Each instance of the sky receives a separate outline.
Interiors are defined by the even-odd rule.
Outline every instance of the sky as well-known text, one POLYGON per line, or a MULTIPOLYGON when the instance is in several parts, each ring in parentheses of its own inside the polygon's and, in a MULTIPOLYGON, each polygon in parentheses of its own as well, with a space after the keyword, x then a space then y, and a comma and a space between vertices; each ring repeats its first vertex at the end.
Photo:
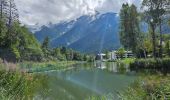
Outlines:
POLYGON ((141 2, 141 0, 15 0, 15 2, 17 6, 19 12, 20 18, 21 23, 27 25, 45 25, 49 23, 53 23, 54 24, 58 23, 62 21, 66 21, 73 20, 83 15, 93 15, 97 11, 100 13, 105 13, 110 12, 119 13, 121 7, 123 3, 135 4, 138 8, 140 6, 141 2))

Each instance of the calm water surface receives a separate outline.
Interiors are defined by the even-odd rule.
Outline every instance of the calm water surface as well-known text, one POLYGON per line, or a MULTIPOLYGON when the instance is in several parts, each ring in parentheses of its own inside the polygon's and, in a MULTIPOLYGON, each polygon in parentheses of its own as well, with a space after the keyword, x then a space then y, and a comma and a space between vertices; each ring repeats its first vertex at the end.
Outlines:
POLYGON ((38 77, 41 79, 42 83, 39 87, 40 87, 35 95, 35 99, 56 100, 83 100, 87 99, 92 96, 98 96, 107 95, 108 99, 111 98, 115 100, 117 100, 117 93, 120 92, 125 89, 137 78, 134 72, 131 72, 128 67, 128 66, 123 64, 110 62, 110 63, 99 62, 97 63, 80 64, 72 66, 71 69, 62 70, 58 71, 51 71, 47 72, 39 73, 42 77, 38 77))

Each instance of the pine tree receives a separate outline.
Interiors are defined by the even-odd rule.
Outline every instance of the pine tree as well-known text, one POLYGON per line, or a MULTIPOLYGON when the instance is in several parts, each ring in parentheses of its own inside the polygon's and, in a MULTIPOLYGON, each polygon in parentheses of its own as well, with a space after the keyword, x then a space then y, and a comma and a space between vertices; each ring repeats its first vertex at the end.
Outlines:
POLYGON ((5 43, 5 38, 7 30, 6 23, 5 22, 4 15, 5 7, 7 4, 6 0, 0 0, 0 47, 3 47, 5 45, 4 41, 5 43))
POLYGON ((14 0, 8 0, 6 11, 7 20, 8 22, 7 23, 10 28, 14 22, 19 22, 19 16, 18 11, 15 4, 14 0))
POLYGON ((0 0, 0 17, 1 19, 4 18, 5 12, 6 14, 7 2, 8 4, 7 0, 0 0))
POLYGON ((43 42, 42 45, 42 49, 46 58, 47 57, 49 56, 49 37, 46 37, 43 42))
POLYGON ((19 23, 19 18, 18 11, 15 4, 14 0, 6 0, 4 4, 3 5, 3 10, 4 18, 6 22, 7 27, 8 29, 6 37, 6 48, 12 48, 12 49, 16 46, 18 46, 15 44, 18 44, 18 36, 19 32, 18 34, 17 29, 19 24, 18 21, 19 23))
POLYGON ((7 28, 5 23, 4 20, 0 19, 0 47, 4 47, 5 45, 5 39, 7 31, 7 28))
POLYGON ((0 15, 1 13, 0 17, 5 19, 6 23, 8 26, 9 27, 11 27, 14 22, 19 22, 19 16, 18 11, 16 7, 15 1, 13 0, 1 0, 0 3, 0 15))
MULTIPOLYGON (((35 38, 29 31, 26 27, 20 25, 19 20, 18 10, 17 9, 14 0, 0 0, 0 38, 0 57, 9 61, 13 61, 28 60, 41 61, 43 56, 41 47, 35 38)), ((46 48, 48 47, 47 45, 46 48)))
POLYGON ((137 11, 137 7, 136 6, 132 4, 129 9, 130 10, 129 13, 129 18, 130 30, 130 34, 129 32, 130 36, 130 40, 131 50, 135 53, 137 53, 138 41, 140 40, 137 38, 141 38, 139 36, 139 34, 141 34, 143 33, 140 33, 139 22, 138 16, 139 16, 138 12, 137 11))
POLYGON ((129 41, 130 39, 128 38, 130 38, 128 33, 129 31, 129 18, 128 20, 129 16, 129 13, 128 15, 129 10, 128 12, 129 6, 128 4, 124 4, 123 3, 122 8, 120 12, 120 40, 123 46, 127 49, 131 48, 130 47, 129 43, 130 45, 129 41))

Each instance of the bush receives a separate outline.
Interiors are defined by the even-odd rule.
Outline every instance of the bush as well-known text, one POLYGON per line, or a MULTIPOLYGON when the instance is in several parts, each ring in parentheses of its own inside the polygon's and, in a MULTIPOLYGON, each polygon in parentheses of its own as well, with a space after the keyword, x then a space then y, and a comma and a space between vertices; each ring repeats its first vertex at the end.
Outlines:
POLYGON ((146 76, 140 79, 133 84, 126 90, 121 94, 120 95, 121 100, 169 100, 170 98, 170 78, 168 77, 161 76, 157 75, 158 76, 150 76, 146 77, 146 76))
POLYGON ((32 97, 34 95, 32 94, 34 89, 33 85, 35 81, 33 81, 33 77, 30 75, 22 74, 18 72, 12 72, 0 71, 0 99, 3 100, 21 100, 32 97))
POLYGON ((33 97, 35 92, 37 88, 36 89, 37 84, 39 84, 37 79, 35 75, 26 73, 27 72, 23 69, 18 69, 18 66, 16 64, 8 63, 7 65, 2 63, 0 63, 0 100, 30 100, 32 99, 29 99, 33 97))
POLYGON ((170 69, 170 58, 166 58, 162 59, 138 59, 134 61, 134 62, 130 64, 130 68, 133 69, 159 69, 157 70, 168 72, 170 69))

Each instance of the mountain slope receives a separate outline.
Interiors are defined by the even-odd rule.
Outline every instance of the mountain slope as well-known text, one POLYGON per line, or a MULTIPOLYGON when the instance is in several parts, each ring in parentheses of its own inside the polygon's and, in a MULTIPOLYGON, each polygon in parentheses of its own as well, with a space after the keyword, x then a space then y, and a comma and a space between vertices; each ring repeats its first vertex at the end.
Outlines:
POLYGON ((90 53, 96 53, 100 52, 104 50, 110 50, 119 48, 120 46, 118 31, 119 23, 118 24, 119 19, 115 13, 106 13, 106 14, 99 15, 101 14, 97 14, 93 16, 88 16, 86 15, 79 18, 73 21, 61 23, 55 25, 51 25, 50 27, 45 26, 41 27, 41 30, 36 32, 35 31, 35 36, 41 43, 44 39, 44 38, 48 36, 49 37, 51 42, 50 43, 51 47, 58 47, 63 46, 68 47, 81 52, 90 53))
POLYGON ((54 40, 64 34, 65 34, 65 32, 69 31, 72 27, 74 25, 74 21, 69 21, 71 22, 58 23, 60 24, 46 26, 42 26, 40 31, 35 32, 35 37, 42 43, 44 39, 48 36, 52 42, 52 40, 54 40))
POLYGON ((119 27, 118 20, 118 16, 117 18, 116 14, 111 13, 107 13, 102 15, 98 18, 92 22, 91 21, 90 26, 88 30, 88 34, 84 37, 70 45, 69 47, 77 50, 83 52, 91 52, 89 53, 97 52, 95 53, 101 52, 105 50, 110 50, 119 48, 120 46, 118 31, 118 25, 119 27))
MULTIPOLYGON (((118 49, 120 46, 119 33, 118 35, 119 29, 119 17, 114 13, 108 13, 102 14, 96 13, 96 15, 91 16, 85 15, 75 20, 73 20, 69 22, 60 22, 62 23, 51 25, 53 24, 48 25, 48 27, 46 26, 42 26, 40 31, 35 32, 35 37, 42 43, 43 40, 48 36, 50 39, 50 45, 52 48, 64 46, 84 53, 98 53, 107 50, 111 50, 118 49)), ((148 30, 148 26, 145 22, 141 22, 140 24, 141 32, 147 32, 148 30)), ((169 26, 165 25, 162 26, 163 33, 170 33, 170 29, 169 26)))
POLYGON ((74 26, 64 34, 60 37, 51 41, 51 46, 54 47, 62 46, 66 46, 66 47, 82 38, 83 37, 90 32, 87 32, 90 30, 87 28, 91 27, 89 25, 90 20, 91 22, 91 17, 87 16, 83 16, 79 18, 78 18, 74 24, 74 26))

